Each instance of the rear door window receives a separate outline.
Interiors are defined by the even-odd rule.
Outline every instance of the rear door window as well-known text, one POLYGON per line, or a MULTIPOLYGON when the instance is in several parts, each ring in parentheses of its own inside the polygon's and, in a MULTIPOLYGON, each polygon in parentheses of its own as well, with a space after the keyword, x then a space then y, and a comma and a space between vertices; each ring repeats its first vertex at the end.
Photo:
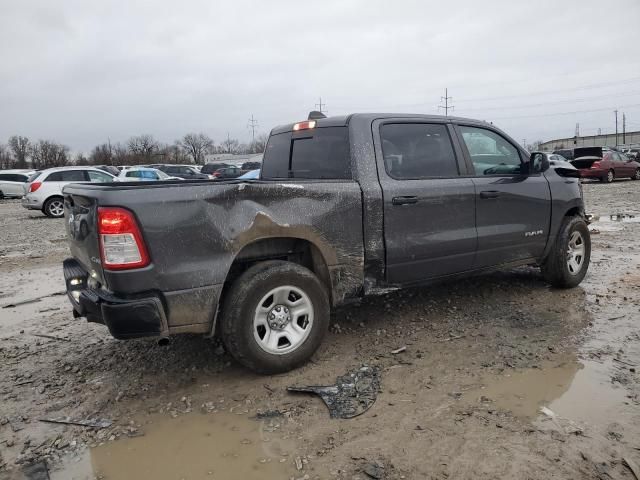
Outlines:
POLYGON ((400 124, 383 124, 380 128, 380 132, 385 168, 389 176, 396 179, 415 179, 435 177, 451 177, 459 175, 454 149, 446 126, 442 124, 398 123, 400 124))
POLYGON ((84 182, 88 180, 88 178, 85 171, 81 170, 69 170, 65 171, 61 171, 50 173, 44 181, 47 182, 84 182))
POLYGON ((483 128, 466 126, 459 126, 461 132, 475 170, 475 174, 480 176, 485 175, 491 175, 518 174, 522 173, 522 163, 518 149, 503 137, 495 132, 483 128))
POLYGON ((267 145, 262 166, 262 178, 339 179, 350 179, 351 175, 348 136, 348 127, 326 127, 297 132, 293 133, 289 132, 271 136, 267 145))

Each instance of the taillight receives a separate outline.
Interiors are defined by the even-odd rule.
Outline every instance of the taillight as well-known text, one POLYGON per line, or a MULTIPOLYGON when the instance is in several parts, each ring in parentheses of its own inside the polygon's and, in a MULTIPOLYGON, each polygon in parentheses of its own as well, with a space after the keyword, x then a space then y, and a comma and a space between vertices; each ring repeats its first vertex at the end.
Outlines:
POLYGON ((110 270, 119 270, 146 267, 150 262, 146 247, 136 220, 132 213, 126 209, 114 207, 98 207, 98 230, 102 263, 104 268, 110 270))
POLYGON ((594 161, 590 168, 599 168, 601 167, 601 163, 599 161, 595 161, 595 163, 594 161))
POLYGON ((222 173, 215 171, 217 172, 214 172, 212 176, 214 177, 212 178, 216 178, 220 176, 221 174, 222 173))
POLYGON ((42 183, 43 182, 33 182, 30 184, 29 191, 31 193, 32 193, 36 191, 41 187, 42 183))

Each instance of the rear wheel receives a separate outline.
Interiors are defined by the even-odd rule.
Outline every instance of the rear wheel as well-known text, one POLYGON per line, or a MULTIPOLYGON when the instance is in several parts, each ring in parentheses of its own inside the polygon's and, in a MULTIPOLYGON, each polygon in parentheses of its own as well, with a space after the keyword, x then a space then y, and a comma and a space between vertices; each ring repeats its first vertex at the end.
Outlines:
POLYGON ((64 205, 62 197, 52 197, 46 201, 43 207, 43 212, 48 216, 54 218, 60 218, 64 216, 64 205))
POLYGON ((640 168, 636 169, 634 174, 631 178, 633 179, 631 180, 640 180, 640 168))
POLYGON ((327 331, 329 322, 329 300, 325 288, 314 274, 305 267, 287 261, 267 261, 255 265, 242 274, 234 283, 224 301, 221 328, 222 339, 228 352, 242 364, 254 371, 267 374, 285 372, 304 364, 318 348, 327 331))
POLYGON ((607 173, 606 177, 603 178, 603 181, 607 183, 611 183, 614 181, 615 175, 613 170, 609 170, 607 173))
POLYGON ((590 260, 591 246, 590 233, 586 223, 583 218, 575 216, 573 217, 566 217, 561 227, 553 247, 547 258, 541 266, 541 270, 544 277, 551 285, 561 288, 571 288, 577 286, 584 278, 587 272, 590 260))

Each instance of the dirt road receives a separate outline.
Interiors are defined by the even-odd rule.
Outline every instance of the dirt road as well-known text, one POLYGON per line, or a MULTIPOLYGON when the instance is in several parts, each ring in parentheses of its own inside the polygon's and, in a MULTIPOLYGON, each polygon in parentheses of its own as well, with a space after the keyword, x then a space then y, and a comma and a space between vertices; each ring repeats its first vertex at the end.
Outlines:
POLYGON ((52 478, 152 478, 156 479, 301 478, 393 479, 496 478, 634 478, 628 463, 640 465, 640 222, 640 182, 618 181, 611 185, 584 184, 587 211, 594 216, 592 265, 583 285, 572 290, 550 290, 535 268, 521 268, 374 298, 336 312, 327 340, 308 365, 289 374, 265 377, 255 375, 236 365, 217 342, 196 336, 180 337, 164 348, 151 340, 121 342, 111 338, 104 327, 73 319, 66 297, 62 295, 61 261, 67 255, 62 223, 22 209, 17 201, 0 201, 0 343, 0 478, 24 478, 23 467, 34 462, 45 462, 52 478), (329 419, 327 409, 318 397, 286 392, 287 385, 331 385, 337 376, 366 364, 380 367, 382 383, 375 405, 361 416, 349 420, 329 419), (111 426, 100 428, 43 423, 40 419, 106 419, 111 426))

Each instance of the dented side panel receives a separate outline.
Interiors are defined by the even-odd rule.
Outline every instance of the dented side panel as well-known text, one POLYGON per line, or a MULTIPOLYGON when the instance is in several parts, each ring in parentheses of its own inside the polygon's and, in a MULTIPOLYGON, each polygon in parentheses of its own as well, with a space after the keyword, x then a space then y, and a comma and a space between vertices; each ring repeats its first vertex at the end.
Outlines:
POLYGON ((82 193, 96 195, 99 205, 124 205, 134 212, 139 222, 153 263, 144 269, 118 272, 100 271, 103 283, 113 292, 124 294, 153 290, 171 292, 198 288, 208 299, 198 298, 199 313, 191 315, 178 295, 166 294, 175 306, 175 312, 170 312, 170 326, 185 325, 210 321, 221 290, 233 261, 243 248, 258 240, 283 237, 307 240, 317 248, 330 273, 333 304, 339 304, 349 297, 359 294, 362 288, 364 254, 362 227, 362 193, 358 184, 352 181, 329 181, 236 183, 205 183, 175 186, 166 184, 162 189, 128 188, 113 187, 93 190, 82 185, 82 193))

